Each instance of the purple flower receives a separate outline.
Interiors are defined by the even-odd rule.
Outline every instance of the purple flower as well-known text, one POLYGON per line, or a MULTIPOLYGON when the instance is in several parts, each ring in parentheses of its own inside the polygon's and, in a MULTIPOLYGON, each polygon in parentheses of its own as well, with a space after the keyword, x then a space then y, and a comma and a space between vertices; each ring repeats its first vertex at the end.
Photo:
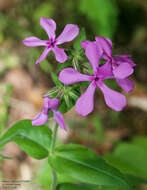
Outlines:
MULTIPOLYGON (((130 58, 132 57, 129 55, 120 55, 116 57, 112 56, 112 43, 110 39, 102 37, 97 36, 95 39, 96 39, 96 42, 93 43, 95 43, 100 47, 102 54, 102 58, 106 60, 109 63, 107 64, 111 64, 112 70, 113 75, 112 78, 114 77, 119 86, 126 92, 128 93, 132 91, 134 88, 134 81, 128 78, 134 71, 133 67, 137 66, 136 65, 130 58)), ((85 49, 90 41, 86 40, 84 41, 82 41, 81 46, 85 49)))
POLYGON ((62 129, 66 130, 66 127, 63 116, 57 109, 59 104, 59 99, 53 98, 55 99, 50 99, 49 97, 45 97, 44 99, 44 103, 42 111, 32 120, 32 125, 36 126, 44 124, 48 119, 48 115, 51 110, 53 111, 53 116, 55 120, 62 129))
POLYGON ((123 109, 126 105, 126 99, 124 95, 107 87, 103 81, 103 80, 107 79, 112 78, 113 73, 112 72, 111 65, 107 63, 101 66, 98 65, 99 61, 102 56, 102 52, 100 47, 95 44, 97 43, 90 42, 89 41, 85 50, 86 55, 91 64, 94 74, 93 76, 89 76, 84 74, 79 73, 78 71, 72 68, 66 68, 61 71, 59 75, 59 80, 65 84, 65 85, 69 85, 78 82, 85 81, 89 81, 91 82, 87 89, 76 102, 76 110, 80 115, 85 116, 89 114, 93 110, 94 106, 94 95, 96 87, 97 86, 99 87, 102 92, 103 93, 106 104, 112 109, 116 111, 119 111, 123 109))
POLYGON ((35 37, 29 37, 23 40, 23 43, 27 46, 33 47, 40 46, 45 46, 45 49, 42 54, 36 62, 36 66, 47 57, 48 53, 52 50, 54 53, 57 61, 61 63, 65 62, 67 59, 68 58, 63 48, 58 48, 57 44, 58 45, 62 44, 62 43, 71 41, 78 35, 79 31, 79 29, 77 25, 71 24, 67 24, 62 32, 56 40, 55 30, 56 32, 56 25, 55 20, 42 17, 40 20, 40 24, 41 26, 46 32, 49 38, 50 39, 46 41, 44 40, 40 40, 39 38, 35 37))

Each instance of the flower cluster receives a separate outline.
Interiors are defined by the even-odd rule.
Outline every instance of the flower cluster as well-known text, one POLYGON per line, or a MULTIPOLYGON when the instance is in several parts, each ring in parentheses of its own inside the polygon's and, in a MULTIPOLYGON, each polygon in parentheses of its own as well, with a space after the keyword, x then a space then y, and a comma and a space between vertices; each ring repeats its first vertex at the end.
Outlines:
MULTIPOLYGON (((81 42, 81 46, 84 50, 85 54, 91 65, 93 71, 92 75, 87 75, 78 71, 71 67, 65 68, 60 72, 59 76, 59 80, 66 85, 70 85, 78 82, 82 82, 87 81, 91 83, 86 90, 79 98, 76 103, 76 110, 80 115, 85 116, 92 112, 94 105, 94 96, 97 85, 102 92, 107 106, 116 111, 121 111, 126 105, 126 97, 121 93, 111 89, 105 84, 105 80, 115 79, 117 83, 124 91, 128 93, 132 91, 134 87, 134 83, 129 77, 133 72, 136 64, 130 59, 131 57, 130 55, 126 55, 112 56, 112 43, 110 39, 102 37, 97 36, 94 41, 85 40, 81 42), (100 64, 100 60, 105 60, 104 64, 100 64)), ((35 37, 30 37, 26 38, 23 42, 26 46, 32 46, 30 47, 39 46, 45 46, 45 50, 41 56, 36 62, 36 66, 47 57, 48 53, 52 50, 54 53, 57 61, 61 63, 65 62, 68 58, 63 48, 59 48, 56 46, 66 42, 72 41, 79 33, 79 29, 77 25, 71 24, 67 24, 59 37, 55 39, 56 22, 55 24, 54 20, 42 17, 40 21, 40 24, 46 32, 49 38, 48 42, 35 37)), ((44 97, 44 105, 42 111, 36 116, 32 122, 33 125, 40 125, 46 122, 48 118, 48 115, 51 110, 53 111, 54 118, 61 128, 65 130, 66 128, 62 114, 57 110, 60 100, 55 98, 51 99, 48 97, 44 97)))
POLYGON ((115 57, 112 56, 112 43, 109 38, 100 37, 96 37, 96 41, 92 42, 87 40, 81 41, 81 45, 85 50, 85 54, 87 58, 91 64, 93 71, 93 75, 91 76, 79 73, 78 71, 72 68, 66 68, 61 71, 59 75, 59 80, 66 85, 75 84, 73 83, 84 81, 90 81, 91 83, 87 89, 77 101, 76 104, 76 110, 80 115, 85 116, 89 114, 93 110, 94 106, 94 94, 97 85, 104 95, 105 102, 110 108, 116 111, 121 111, 126 105, 126 97, 122 94, 116 91, 111 89, 105 85, 104 80, 114 78, 118 84, 124 91, 128 93, 132 91, 134 87, 134 82, 128 78, 133 72, 133 68, 136 64, 130 59, 130 55, 122 55, 115 57), (103 65, 99 66, 100 59, 103 59, 107 61, 103 65))

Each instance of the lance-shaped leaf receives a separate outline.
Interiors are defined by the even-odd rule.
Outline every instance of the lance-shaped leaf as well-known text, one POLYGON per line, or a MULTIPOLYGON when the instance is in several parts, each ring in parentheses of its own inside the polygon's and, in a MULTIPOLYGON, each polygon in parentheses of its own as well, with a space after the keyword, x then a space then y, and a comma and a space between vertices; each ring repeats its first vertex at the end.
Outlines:
MULTIPOLYGON (((100 187, 99 189, 99 187, 94 185, 80 184, 65 183, 61 183, 63 184, 59 184, 57 188, 57 190, 83 190, 81 189, 86 190, 97 190, 102 188, 100 187)), ((114 188, 113 190, 115 190, 114 188)))
POLYGON ((79 184, 65 183, 61 183, 63 184, 59 184, 57 188, 57 190, 120 190, 120 188, 118 187, 111 187, 107 186, 109 187, 99 185, 99 186, 84 184, 79 184))
POLYGON ((49 151, 50 147, 51 139, 52 132, 51 131, 48 127, 44 125, 38 126, 32 126, 31 120, 22 120, 16 123, 17 124, 12 125, 12 127, 8 129, 0 139, 0 148, 1 148, 6 144, 10 142, 15 142, 21 149, 32 157, 38 159, 42 159, 48 156, 49 151))
POLYGON ((126 190, 130 190, 131 189, 124 177, 119 171, 107 163, 99 156, 90 150, 84 147, 79 145, 72 145, 74 144, 69 145, 59 146, 56 150, 55 154, 49 156, 49 164, 53 167, 56 172, 63 173, 70 176, 78 181, 95 185, 98 185, 119 187, 126 190))

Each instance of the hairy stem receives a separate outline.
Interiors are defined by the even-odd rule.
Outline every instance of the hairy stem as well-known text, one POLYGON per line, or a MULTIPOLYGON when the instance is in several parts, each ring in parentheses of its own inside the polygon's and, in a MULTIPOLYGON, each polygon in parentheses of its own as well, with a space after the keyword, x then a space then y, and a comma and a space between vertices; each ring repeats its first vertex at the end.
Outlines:
MULTIPOLYGON (((56 122, 54 129, 52 139, 50 152, 52 155, 55 149, 56 140, 57 134, 58 125, 56 122)), ((57 175, 55 171, 54 171, 52 167, 51 166, 52 176, 52 181, 51 190, 56 190, 57 182, 57 175)))
POLYGON ((56 122, 54 129, 52 139, 51 146, 50 153, 53 153, 55 148, 56 140, 57 134, 58 124, 56 122))

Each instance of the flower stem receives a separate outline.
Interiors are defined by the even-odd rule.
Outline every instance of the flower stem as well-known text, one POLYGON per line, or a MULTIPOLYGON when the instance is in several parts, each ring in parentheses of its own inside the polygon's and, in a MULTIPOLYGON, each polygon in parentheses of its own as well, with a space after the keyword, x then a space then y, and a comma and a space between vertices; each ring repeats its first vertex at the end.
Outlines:
POLYGON ((56 140, 57 134, 58 124, 56 122, 54 129, 52 139, 51 146, 50 153, 53 153, 55 148, 56 140))
POLYGON ((56 172, 52 169, 51 168, 52 174, 52 179, 51 190, 56 190, 57 182, 57 176, 56 172))
MULTIPOLYGON (((54 129, 52 139, 50 152, 52 155, 55 149, 56 140, 57 134, 58 125, 56 122, 54 129)), ((52 175, 52 179, 51 190, 56 190, 57 182, 57 175, 55 171, 54 171, 52 167, 51 166, 52 175)))

